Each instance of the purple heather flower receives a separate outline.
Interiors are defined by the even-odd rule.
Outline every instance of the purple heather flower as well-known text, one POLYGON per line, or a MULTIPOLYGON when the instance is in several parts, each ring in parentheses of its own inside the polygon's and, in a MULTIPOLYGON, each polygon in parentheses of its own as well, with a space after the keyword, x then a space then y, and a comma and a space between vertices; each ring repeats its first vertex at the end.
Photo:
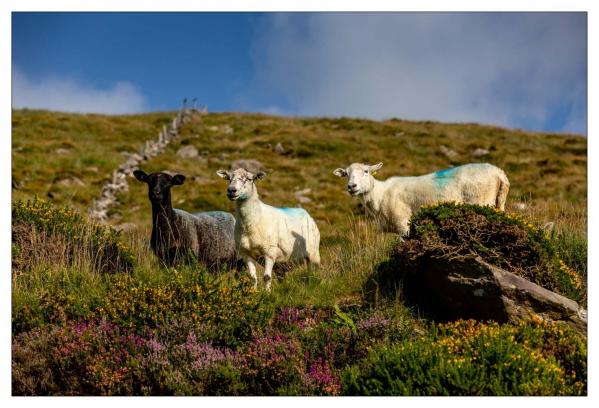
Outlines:
POLYGON ((215 347, 209 343, 205 342, 197 342, 196 337, 194 333, 190 333, 184 346, 185 350, 189 353, 193 360, 192 367, 195 370, 200 370, 212 367, 215 364, 222 361, 228 360, 235 364, 238 363, 239 358, 237 353, 226 348, 221 348, 215 347))
POLYGON ((382 328, 387 327, 390 321, 389 319, 384 318, 380 316, 372 316, 368 318, 360 321, 359 321, 356 326, 358 330, 368 330, 374 328, 382 328))

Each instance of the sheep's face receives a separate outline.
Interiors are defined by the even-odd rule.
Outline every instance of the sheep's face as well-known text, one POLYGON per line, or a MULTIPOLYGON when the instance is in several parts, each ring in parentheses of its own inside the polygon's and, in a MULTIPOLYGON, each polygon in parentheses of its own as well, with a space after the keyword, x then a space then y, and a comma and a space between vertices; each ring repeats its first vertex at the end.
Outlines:
POLYGON ((349 167, 336 169, 333 173, 340 177, 348 177, 347 191, 353 196, 356 196, 366 194, 370 192, 374 185, 374 181, 373 174, 382 167, 383 163, 382 162, 375 165, 371 165, 360 163, 352 163, 349 167))
POLYGON ((227 196, 231 201, 235 201, 239 200, 242 201, 246 200, 254 194, 255 188, 255 181, 263 178, 266 174, 264 172, 260 172, 254 174, 242 168, 231 171, 221 170, 217 171, 217 175, 224 179, 229 180, 229 185, 227 189, 227 196))
POLYGON ((185 178, 185 176, 178 174, 174 176, 161 172, 152 173, 148 175, 144 172, 140 170, 134 171, 134 176, 140 181, 148 184, 148 194, 149 198, 152 203, 164 203, 165 200, 170 199, 170 188, 174 185, 183 185, 185 178))

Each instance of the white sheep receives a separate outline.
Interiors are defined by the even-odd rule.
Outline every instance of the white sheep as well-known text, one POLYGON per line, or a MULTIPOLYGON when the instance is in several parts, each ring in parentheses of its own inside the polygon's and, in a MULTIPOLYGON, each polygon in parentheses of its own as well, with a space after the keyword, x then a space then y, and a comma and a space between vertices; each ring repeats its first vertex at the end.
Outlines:
POLYGON ((233 171, 220 170, 216 173, 222 178, 229 180, 227 195, 230 200, 236 202, 236 212, 235 239, 238 250, 257 286, 256 262, 258 258, 264 257, 264 278, 266 291, 271 289, 272 271, 275 262, 300 261, 307 261, 312 265, 317 267, 320 263, 319 245, 320 234, 316 224, 307 211, 301 208, 278 208, 263 203, 259 198, 255 181, 264 177, 266 173, 262 172, 255 174, 241 168, 233 171))
POLYGON ((383 164, 370 165, 359 163, 353 163, 349 167, 336 169, 333 173, 340 177, 348 177, 347 191, 353 196, 357 196, 366 209, 367 213, 375 218, 383 231, 397 233, 402 236, 408 233, 408 225, 411 215, 424 205, 431 205, 443 202, 452 202, 494 206, 503 211, 510 184, 504 171, 497 167, 486 163, 469 164, 414 177, 391 177, 384 181, 376 180, 373 175, 383 164))

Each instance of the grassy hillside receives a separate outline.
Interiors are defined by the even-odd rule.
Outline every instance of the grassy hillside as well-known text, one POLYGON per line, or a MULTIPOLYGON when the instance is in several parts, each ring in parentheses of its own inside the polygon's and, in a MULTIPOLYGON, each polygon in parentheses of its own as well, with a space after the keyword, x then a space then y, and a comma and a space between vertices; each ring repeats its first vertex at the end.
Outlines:
MULTIPOLYGON (((336 257, 334 244, 343 239, 361 217, 356 201, 345 192, 345 182, 332 174, 333 169, 357 161, 375 163, 383 160, 384 165, 377 177, 384 178, 394 175, 419 175, 456 165, 476 161, 486 161, 505 169, 511 183, 506 210, 521 213, 540 224, 551 221, 556 223, 557 230, 581 239, 586 238, 587 172, 587 140, 581 137, 527 132, 473 124, 449 124, 392 120, 382 122, 354 119, 290 118, 251 114, 226 113, 197 116, 183 129, 181 138, 167 148, 166 152, 143 166, 146 172, 168 170, 186 175, 187 183, 173 189, 174 206, 190 211, 221 209, 234 211, 234 205, 225 197, 226 183, 214 174, 219 168, 228 168, 232 160, 254 158, 263 163, 268 175, 259 185, 259 192, 264 201, 279 206, 298 206, 294 191, 310 188, 312 192, 306 195, 313 201, 302 205, 315 217, 321 231, 325 259, 336 257), (194 145, 201 155, 191 159, 178 159, 175 153, 183 145, 194 145), (451 161, 438 150, 442 144, 458 153, 451 161), (477 147, 489 150, 489 156, 474 159, 471 154, 477 147), (289 153, 283 156, 273 151, 276 143, 281 143, 289 153), (526 202, 525 210, 513 205, 526 202)), ((38 195, 60 205, 67 204, 84 211, 100 191, 102 184, 125 158, 122 152, 135 152, 147 139, 156 138, 158 130, 175 116, 173 112, 126 116, 81 115, 22 110, 13 112, 13 181, 21 187, 13 191, 13 200, 38 195)), ((120 205, 111 212, 112 224, 134 223, 142 236, 149 236, 151 221, 145 186, 131 178, 129 193, 120 195, 120 205)))
MULTIPOLYGON (((507 208, 517 200, 529 203, 527 211, 542 219, 566 218, 567 223, 578 222, 586 213, 587 167, 587 140, 581 137, 525 132, 472 124, 449 124, 393 120, 380 122, 352 119, 290 118, 243 114, 209 114, 197 117, 182 130, 183 137, 145 167, 150 171, 167 170, 184 173, 190 180, 197 177, 197 182, 189 182, 174 193, 175 200, 182 208, 202 210, 217 208, 233 208, 224 195, 225 185, 214 173, 239 158, 256 158, 265 165, 269 174, 260 187, 261 196, 273 204, 296 205, 293 190, 311 188, 313 201, 304 206, 320 221, 327 232, 341 227, 353 201, 344 191, 344 182, 332 175, 332 169, 357 161, 386 163, 377 176, 383 178, 393 175, 416 175, 474 161, 487 161, 504 169, 512 182, 507 208), (175 151, 187 144, 196 145, 202 156, 192 159, 176 159, 175 151), (459 154, 452 162, 438 151, 443 144, 459 154), (487 157, 475 159, 470 154, 477 146, 491 151, 487 157), (272 148, 279 142, 291 153, 284 156, 275 153, 272 148), (230 135, 224 132, 226 125, 234 130, 230 135)), ((171 120, 173 113, 121 116, 79 115, 22 110, 13 112, 13 181, 24 184, 12 194, 14 198, 51 195, 56 203, 85 208, 99 192, 101 184, 124 158, 123 152, 135 152, 146 139, 155 138, 159 129, 171 120), (79 178, 85 185, 66 180, 79 178)), ((133 179, 131 193, 120 198, 123 204, 113 212, 117 219, 147 225, 149 205, 140 186, 133 179)))
MULTIPOLYGON (((181 357, 178 348, 181 334, 207 332, 202 340, 250 353, 250 366, 237 367, 235 358, 229 362, 258 382, 231 389, 227 393, 340 393, 341 370, 358 357, 364 359, 373 346, 410 344, 414 337, 420 338, 417 354, 438 343, 438 334, 398 299, 371 309, 364 303, 364 286, 380 262, 386 260, 396 238, 391 234, 380 234, 345 190, 346 181, 333 176, 332 170, 356 161, 385 163, 377 177, 423 174, 455 165, 478 161, 489 162, 505 169, 511 183, 506 210, 519 213, 540 227, 551 220, 556 226, 552 239, 565 263, 584 278, 586 274, 587 139, 575 136, 525 132, 472 124, 448 124, 394 120, 380 122, 355 119, 293 118, 231 113, 197 115, 181 130, 181 137, 162 154, 141 166, 147 172, 166 170, 186 175, 186 183, 172 189, 173 206, 190 211, 222 209, 234 211, 234 206, 225 196, 227 184, 214 173, 237 159, 257 159, 263 164, 268 176, 258 184, 262 200, 275 206, 299 206, 295 191, 309 189, 310 202, 300 204, 314 216, 321 232, 322 268, 314 273, 303 266, 291 267, 283 280, 274 282, 272 295, 251 296, 234 271, 226 271, 217 282, 207 279, 194 264, 175 269, 162 269, 148 247, 151 224, 147 187, 131 177, 129 192, 119 195, 119 204, 110 213, 112 225, 132 224, 115 245, 133 265, 129 276, 110 276, 98 272, 97 263, 85 240, 71 243, 68 238, 53 240, 54 226, 66 223, 62 206, 72 206, 84 214, 113 170, 148 139, 155 139, 160 128, 174 117, 172 112, 125 116, 83 115, 22 110, 13 111, 12 155, 13 201, 40 196, 58 208, 20 206, 24 222, 32 217, 46 228, 44 234, 25 232, 22 245, 47 251, 31 260, 28 252, 13 248, 13 259, 26 266, 13 271, 13 328, 23 365, 18 384, 22 393, 58 393, 86 389, 78 380, 81 368, 71 366, 74 383, 31 389, 28 378, 44 364, 27 367, 28 353, 45 354, 46 340, 81 335, 78 319, 106 319, 140 335, 150 329, 177 346, 167 347, 171 363, 181 357), (299 367, 310 372, 296 381, 308 389, 289 389, 289 384, 267 385, 259 376, 275 375, 261 366, 264 361, 254 355, 253 342, 266 342, 283 355, 309 349, 315 359, 284 368, 275 374, 284 378, 299 367), (200 156, 188 159, 177 158, 176 151, 184 145, 196 146, 200 156), (334 344, 342 348, 326 367, 319 352, 334 344), (292 330, 293 334, 269 344, 273 332, 292 330), (473 158, 472 153, 477 147, 491 151, 485 158, 473 158), (451 160, 438 150, 442 144, 457 153, 451 160), (274 152, 278 142, 283 144, 285 154, 274 152), (293 328, 279 326, 282 320, 291 320, 293 328), (297 336, 306 327, 315 331, 297 336), (375 332, 356 330, 357 325, 375 332)), ((515 384, 508 390, 487 390, 482 393, 547 394, 584 392, 586 377, 577 367, 576 385, 566 389, 559 374, 554 383, 539 383, 536 376, 527 385, 515 384)), ((476 328, 502 351, 517 331, 519 338, 543 346, 542 337, 562 329, 535 325, 499 332, 484 325, 476 328)), ((87 389, 89 393, 141 393, 149 391, 117 388, 120 381, 102 376, 108 372, 122 379, 121 364, 111 360, 112 354, 106 350, 91 354, 108 360, 86 362, 102 371, 100 388, 87 389)), ((209 388, 197 390, 169 378, 159 380, 166 393, 215 393, 209 388)), ((561 352, 542 349, 539 353, 549 356, 540 370, 548 378, 563 368, 556 360, 561 352)), ((351 371, 343 378, 350 390, 366 393, 359 371, 351 371)), ((100 344, 114 340, 114 329, 90 325, 92 340, 98 335, 100 344)), ((479 385, 472 383, 442 391, 468 394, 479 385)), ((567 350, 583 353, 584 341, 567 350)), ((381 364, 369 360, 367 370, 375 370, 381 364)), ((172 377, 179 380, 190 373, 175 372, 172 377)), ((130 378, 130 384, 155 380, 130 378)), ((468 352, 478 353, 476 344, 467 346, 468 352)), ((582 365, 583 357, 567 355, 582 365)), ((403 345, 391 353, 403 354, 403 345)), ((141 371, 153 372, 153 365, 141 371)), ((528 353, 524 344, 519 352, 528 353)))

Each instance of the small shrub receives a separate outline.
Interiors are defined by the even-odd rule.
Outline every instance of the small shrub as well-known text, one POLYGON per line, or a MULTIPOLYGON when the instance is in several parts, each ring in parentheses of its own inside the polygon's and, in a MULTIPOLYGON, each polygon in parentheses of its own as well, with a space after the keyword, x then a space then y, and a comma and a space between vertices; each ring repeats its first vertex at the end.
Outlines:
POLYGON ((110 395, 132 393, 133 384, 130 367, 133 361, 141 358, 145 341, 138 335, 130 334, 107 322, 102 321, 90 323, 71 323, 65 326, 46 326, 18 336, 13 343, 13 394, 18 395, 110 395))
POLYGON ((562 260, 579 274, 584 282, 587 276, 588 244, 585 232, 579 232, 564 230, 552 233, 551 239, 555 246, 562 260))
POLYGON ((270 318, 271 312, 264 294, 256 292, 249 277, 244 276, 228 283, 213 277, 204 271, 186 276, 174 270, 165 283, 148 283, 127 275, 114 276, 111 288, 103 305, 99 306, 95 312, 96 316, 112 321, 126 328, 137 331, 157 327, 173 318, 187 317, 194 321, 205 325, 205 330, 210 331, 211 339, 223 345, 235 346, 252 338, 255 331, 264 326, 270 318))
POLYGON ((244 276, 239 279, 228 280, 216 278, 205 271, 190 268, 181 271, 173 270, 158 280, 142 279, 138 276, 129 274, 107 275, 99 283, 103 288, 94 296, 57 288, 51 291, 45 291, 32 301, 14 307, 12 325, 14 335, 45 324, 63 324, 72 320, 90 320, 98 318, 110 321, 133 332, 142 333, 149 329, 155 329, 175 319, 188 319, 201 327, 206 340, 215 341, 220 344, 234 346, 250 340, 268 323, 272 312, 264 294, 255 291, 249 277, 244 276))
POLYGON ((451 324, 441 325, 428 336, 416 340, 406 341, 373 351, 366 360, 347 369, 343 375, 343 392, 351 395, 586 395, 586 347, 583 337, 565 326, 531 321, 517 326, 479 323, 472 321, 459 321, 451 324))
POLYGON ((12 208, 13 274, 37 267, 57 264, 82 266, 87 265, 93 270, 102 273, 109 273, 130 271, 133 261, 133 253, 131 248, 121 242, 119 232, 110 227, 87 223, 80 214, 68 208, 55 207, 50 203, 37 198, 32 201, 24 202, 20 200, 13 203, 12 208))
POLYGON ((244 389, 240 376, 240 356, 235 351, 196 340, 193 332, 189 333, 185 341, 166 341, 153 331, 139 335, 104 320, 76 323, 70 322, 62 326, 48 325, 17 336, 13 341, 12 380, 14 395, 212 395, 241 393, 244 389))
POLYGON ((301 347, 297 340, 293 337, 276 333, 258 337, 248 346, 244 353, 245 361, 243 371, 243 375, 249 394, 254 395, 284 395, 289 392, 288 387, 301 382, 304 367, 304 363, 301 352, 301 347))
POLYGON ((479 256, 488 262, 525 278, 543 287, 578 301, 586 299, 586 291, 581 276, 560 260, 556 247, 547 237, 544 231, 534 226, 519 216, 502 212, 494 208, 465 204, 444 203, 433 207, 424 207, 411 218, 409 235, 392 250, 391 261, 397 265, 408 269, 418 269, 422 262, 431 258, 445 258, 465 256, 479 256))

